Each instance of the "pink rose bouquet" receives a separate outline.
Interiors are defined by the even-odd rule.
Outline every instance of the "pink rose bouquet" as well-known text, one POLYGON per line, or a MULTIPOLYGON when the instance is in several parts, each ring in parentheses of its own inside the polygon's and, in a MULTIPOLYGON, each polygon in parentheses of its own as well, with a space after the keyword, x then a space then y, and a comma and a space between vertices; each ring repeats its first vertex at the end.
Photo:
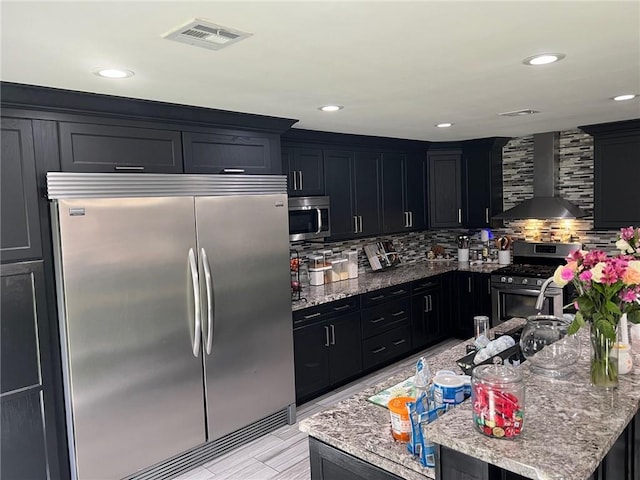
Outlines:
POLYGON ((577 295, 573 303, 577 312, 569 332, 574 333, 588 321, 593 322, 595 327, 607 337, 615 341, 617 323, 622 313, 627 313, 628 320, 634 323, 640 323, 640 228, 629 227, 621 229, 616 246, 622 252, 614 257, 602 251, 576 251, 569 256, 565 265, 558 266, 554 274, 554 282, 562 287, 571 281, 576 288, 577 295))

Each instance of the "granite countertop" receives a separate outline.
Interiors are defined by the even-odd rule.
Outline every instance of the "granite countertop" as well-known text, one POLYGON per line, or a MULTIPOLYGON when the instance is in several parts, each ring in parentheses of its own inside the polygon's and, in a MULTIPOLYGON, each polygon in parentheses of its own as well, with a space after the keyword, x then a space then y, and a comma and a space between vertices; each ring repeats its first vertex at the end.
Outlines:
MULTIPOLYGON (((580 331, 582 352, 581 358, 563 379, 551 379, 530 373, 527 361, 519 367, 523 373, 526 389, 524 430, 514 441, 485 437, 473 427, 470 401, 466 401, 428 426, 427 433, 432 441, 532 479, 545 479, 584 480, 590 476, 640 407, 640 355, 633 373, 620 376, 619 387, 612 392, 598 390, 589 385, 589 349, 587 328, 580 331)), ((391 435, 388 411, 367 401, 370 396, 399 383, 413 375, 413 367, 398 374, 300 422, 300 429, 319 440, 409 480, 422 480, 435 477, 434 469, 422 467, 406 450, 406 444, 394 441, 391 435)), ((448 350, 426 358, 432 372, 442 369, 460 370, 455 361, 465 355, 465 345, 471 341, 463 341, 448 350)), ((513 319, 498 327, 505 331, 524 323, 524 319, 513 319)))
POLYGON ((387 270, 376 272, 368 271, 360 274, 358 278, 317 286, 305 285, 301 294, 306 300, 292 301, 292 311, 299 310, 348 297, 361 294, 444 273, 456 270, 489 273, 504 266, 497 263, 490 263, 471 265, 467 263, 460 263, 455 260, 445 261, 430 261, 425 259, 415 263, 400 266, 387 270))

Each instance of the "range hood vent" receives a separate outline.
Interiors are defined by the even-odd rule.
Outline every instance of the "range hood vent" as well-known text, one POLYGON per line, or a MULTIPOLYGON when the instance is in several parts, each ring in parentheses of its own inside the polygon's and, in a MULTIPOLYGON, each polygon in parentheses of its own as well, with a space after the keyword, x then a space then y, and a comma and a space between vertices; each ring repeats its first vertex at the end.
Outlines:
POLYGON ((549 132, 534 135, 534 197, 529 199, 492 218, 509 220, 524 219, 573 219, 588 216, 587 212, 557 195, 558 191, 559 169, 558 155, 559 145, 559 132, 549 132))
POLYGON ((206 20, 197 18, 164 35, 163 38, 214 50, 218 50, 251 36, 253 34, 219 25, 206 20))

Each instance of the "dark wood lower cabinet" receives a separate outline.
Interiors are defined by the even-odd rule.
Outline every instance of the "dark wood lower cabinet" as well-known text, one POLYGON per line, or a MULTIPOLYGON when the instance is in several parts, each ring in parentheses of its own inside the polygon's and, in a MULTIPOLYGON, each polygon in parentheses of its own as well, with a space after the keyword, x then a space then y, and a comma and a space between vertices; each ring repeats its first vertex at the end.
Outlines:
POLYGON ((57 455, 56 426, 53 411, 53 400, 48 333, 47 306, 44 290, 43 261, 1 265, 0 303, 0 397, 0 478, 10 480, 52 479, 59 478, 57 455))

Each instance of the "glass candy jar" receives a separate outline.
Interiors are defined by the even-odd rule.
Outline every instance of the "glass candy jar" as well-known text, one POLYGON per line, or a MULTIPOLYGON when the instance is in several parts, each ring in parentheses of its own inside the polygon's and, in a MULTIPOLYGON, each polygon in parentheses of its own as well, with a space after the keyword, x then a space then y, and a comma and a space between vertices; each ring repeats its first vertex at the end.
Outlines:
POLYGON ((474 425, 482 433, 493 438, 512 439, 516 437, 522 432, 525 410, 525 388, 522 375, 516 368, 503 365, 482 365, 475 368, 472 373, 471 387, 473 418, 474 425))

